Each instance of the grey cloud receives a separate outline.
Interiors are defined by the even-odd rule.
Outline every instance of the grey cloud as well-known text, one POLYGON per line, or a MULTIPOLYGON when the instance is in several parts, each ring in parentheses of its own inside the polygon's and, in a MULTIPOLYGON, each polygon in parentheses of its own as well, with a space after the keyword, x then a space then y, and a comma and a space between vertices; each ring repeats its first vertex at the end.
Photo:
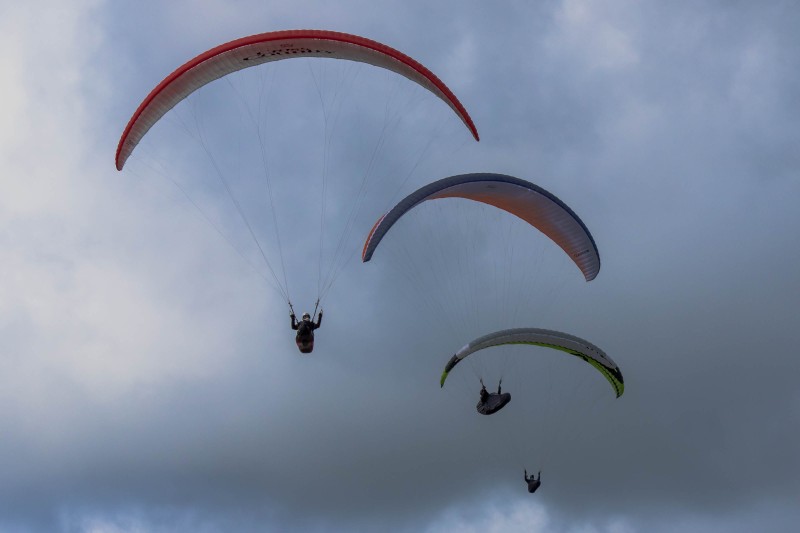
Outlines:
MULTIPOLYGON (((423 271, 407 280, 391 262, 430 243, 458 251, 460 243, 414 234, 431 227, 456 236, 451 224, 421 211, 418 220, 394 232, 371 264, 346 266, 325 303, 325 322, 313 357, 301 358, 294 353, 287 310, 265 283, 168 181, 112 170, 117 132, 149 89, 183 59, 229 37, 280 28, 310 26, 308 17, 251 4, 247 18, 225 17, 220 29, 208 21, 177 29, 157 21, 160 7, 116 12, 117 6, 97 15, 115 56, 86 44, 85 54, 100 57, 92 72, 107 73, 108 99, 87 102, 99 132, 109 137, 92 148, 86 168, 98 176, 76 181, 77 192, 94 199, 75 217, 44 214, 0 235, 15 274, 55 270, 71 281, 74 273, 62 263, 27 253, 19 235, 40 236, 42 228, 76 228, 65 241, 85 247, 85 255, 57 248, 54 255, 131 282, 111 295, 131 301, 99 303, 94 294, 109 281, 85 281, 86 302, 78 298, 76 316, 92 304, 113 320, 90 322, 69 338, 28 312, 30 301, 17 295, 33 288, 0 284, 13 308, 0 307, 4 428, 0 467, 0 522, 5 529, 84 531, 103 525, 149 531, 441 529, 451 511, 477 521, 499 509, 509 517, 517 505, 542 505, 549 518, 547 530, 788 531, 797 522, 797 8, 790 4, 648 3, 601 11, 578 2, 543 2, 501 8, 484 3, 439 6, 431 12, 412 2, 372 8, 370 17, 361 17, 365 4, 344 5, 336 16, 338 28, 382 39, 437 71, 468 106, 483 137, 478 146, 456 137, 464 133, 445 119, 436 146, 400 191, 389 191, 397 200, 419 184, 459 172, 498 171, 528 179, 554 192, 576 211, 595 235, 603 263, 599 277, 588 285, 569 270, 536 283, 530 308, 513 319, 566 330, 602 346, 623 367, 627 393, 601 414, 575 412, 587 440, 555 453, 545 483, 532 504, 521 480, 521 466, 498 435, 515 432, 524 443, 541 429, 513 417, 525 412, 523 384, 515 388, 505 418, 475 419, 471 373, 466 372, 461 387, 442 392, 436 380, 449 353, 483 332, 442 326, 442 313, 459 314, 464 307, 428 307, 412 283, 431 281, 423 271), (58 350, 86 353, 94 338, 119 349, 114 386, 101 387, 87 375, 92 366, 79 357, 72 366, 58 350), (127 332, 123 322, 141 313, 147 327, 127 332), (101 218, 90 237, 85 237, 86 219, 101 218), (32 362, 57 365, 38 376, 32 362), (113 335, 94 330, 103 324, 113 324, 113 335)), ((230 203, 211 175, 209 182, 180 181, 263 275, 259 257, 230 203)), ((286 239, 286 256, 297 310, 313 305, 318 240, 286 239)), ((294 154, 290 139, 275 141, 275 176, 297 178, 284 183, 283 195, 303 196, 301 181, 319 154, 312 150, 284 166, 280 154, 294 154)), ((356 129, 345 130, 358 146, 335 147, 354 161, 352 175, 358 176, 373 148, 367 133, 384 117, 364 114, 356 129)), ((386 205, 388 185, 374 185, 367 208, 357 217, 351 250, 386 205)), ((268 253, 274 254, 270 220, 249 190, 241 193, 268 253)), ((293 205, 278 203, 289 236, 317 230, 293 205)), ((387 150, 380 171, 390 174, 415 160, 387 150)), ((418 151, 426 138, 392 139, 392 149, 418 151)), ((57 285, 45 293, 60 310, 72 294, 57 285)), ((348 199, 331 192, 329 208, 338 218, 348 199)), ((318 27, 329 7, 308 4, 318 27)), ((502 317, 478 316, 481 327, 502 326, 502 317)), ((493 295, 474 290, 486 308, 497 308, 493 295)), ((475 269, 491 264, 491 258, 475 255, 475 269)), ((274 110, 288 124, 292 109, 274 110)), ((428 108, 414 109, 425 125, 428 108)), ((336 162, 345 175, 350 159, 336 162)))

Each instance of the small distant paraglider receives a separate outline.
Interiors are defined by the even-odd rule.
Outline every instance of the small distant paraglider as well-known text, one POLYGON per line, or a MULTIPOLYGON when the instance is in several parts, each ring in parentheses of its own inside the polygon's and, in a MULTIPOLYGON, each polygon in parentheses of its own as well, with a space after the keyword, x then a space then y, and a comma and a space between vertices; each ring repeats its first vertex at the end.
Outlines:
POLYGON ((524 474, 524 478, 527 484, 528 492, 533 494, 541 485, 541 471, 538 472, 538 477, 532 473, 529 477, 525 468, 524 474))

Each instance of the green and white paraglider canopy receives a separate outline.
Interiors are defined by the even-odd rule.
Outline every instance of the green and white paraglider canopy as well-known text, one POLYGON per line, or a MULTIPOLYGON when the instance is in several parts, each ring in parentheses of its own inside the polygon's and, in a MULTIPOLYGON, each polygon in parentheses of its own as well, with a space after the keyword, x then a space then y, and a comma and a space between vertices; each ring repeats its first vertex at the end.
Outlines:
POLYGON ((552 348, 581 358, 602 373, 612 386, 617 398, 624 393, 624 382, 620 369, 612 359, 599 348, 593 344, 583 339, 566 333, 550 330, 534 328, 516 328, 498 331, 481 337, 474 340, 463 347, 449 360, 441 376, 440 385, 443 386, 448 375, 457 364, 471 354, 495 346, 518 344, 525 344, 552 348))

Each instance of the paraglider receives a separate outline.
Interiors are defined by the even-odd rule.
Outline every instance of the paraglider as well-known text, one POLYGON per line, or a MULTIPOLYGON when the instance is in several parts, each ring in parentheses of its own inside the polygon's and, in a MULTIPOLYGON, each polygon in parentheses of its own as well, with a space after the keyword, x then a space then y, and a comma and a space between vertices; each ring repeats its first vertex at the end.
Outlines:
MULTIPOLYGON (((616 398, 624 393, 624 381, 620 369, 608 355, 595 345, 581 338, 562 332, 536 328, 516 328, 497 331, 473 340, 455 353, 447 363, 440 379, 440 386, 443 387, 450 373, 462 360, 475 353, 493 347, 512 345, 528 345, 548 348, 577 357, 586 362, 601 373, 611 385, 616 398)), ((502 379, 498 387, 497 393, 488 393, 481 377, 481 401, 477 404, 478 412, 482 414, 491 414, 503 408, 510 400, 510 394, 501 392, 502 379)), ((525 469, 525 480, 530 494, 534 492, 541 486, 541 472, 529 476, 525 469)), ((552 428, 544 426, 538 431, 546 435, 552 428)), ((532 350, 525 355, 534 354, 536 350, 532 350)), ((594 372, 587 372, 587 377, 592 376, 594 372)), ((559 417, 546 417, 554 420, 559 417)), ((551 376, 545 376, 546 380, 551 376)))
POLYGON ((116 167, 120 171, 137 145, 154 124, 173 107, 196 90, 215 80, 237 71, 265 63, 294 58, 309 57, 340 59, 365 63, 392 71, 403 76, 425 88, 450 106, 469 130, 475 140, 480 140, 477 130, 467 111, 450 89, 433 73, 414 59, 382 43, 351 34, 322 30, 287 30, 258 34, 238 39, 218 46, 199 55, 182 65, 155 87, 140 105, 129 121, 120 139, 116 154, 116 167))
POLYGON ((581 358, 601 373, 611 385, 617 398, 624 393, 624 383, 622 373, 614 361, 598 347, 581 338, 566 333, 550 330, 534 328, 517 328, 498 331, 481 337, 470 342, 453 355, 446 365, 439 382, 442 388, 449 374, 457 364, 468 356, 481 350, 496 346, 515 344, 523 344, 540 346, 554 349, 581 358))
POLYGON ((296 343, 301 353, 307 354, 312 352, 314 347, 314 331, 321 326, 323 311, 319 310, 316 321, 312 321, 310 314, 306 312, 302 315, 302 319, 298 322, 294 313, 290 313, 291 321, 291 325, 292 329, 297 331, 296 338, 296 343))
POLYGON ((527 484, 528 492, 533 493, 540 487, 541 483, 541 471, 538 472, 538 477, 532 473, 529 477, 525 468, 524 473, 524 478, 527 484))
POLYGON ((489 393, 486 388, 481 378, 480 399, 476 407, 478 413, 485 415, 490 415, 496 413, 508 404, 512 398, 509 392, 503 393, 502 392, 501 388, 502 380, 498 383, 498 389, 496 393, 489 393))
POLYGON ((512 176, 490 173, 476 173, 448 177, 429 184, 408 195, 375 223, 365 242, 362 253, 362 262, 369 262, 379 244, 391 227, 402 217, 418 205, 426 201, 447 198, 462 198, 494 206, 516 216, 539 230, 565 251, 589 282, 596 277, 600 268, 599 252, 591 234, 579 217, 565 204, 554 195, 534 184, 512 176))
MULTIPOLYGON (((355 35, 327 30, 285 30, 258 34, 234 40, 206 51, 183 64, 161 81, 144 99, 130 118, 119 140, 115 157, 116 168, 121 171, 129 158, 145 136, 162 118, 182 101, 200 89, 214 81, 250 67, 292 58, 324 58, 362 63, 387 70, 403 76, 448 105, 466 127, 475 140, 479 140, 478 131, 467 111, 452 91, 434 73, 412 58, 393 48, 379 42, 355 35)), ((274 281, 275 288, 291 308, 285 265, 283 280, 274 270, 251 224, 212 155, 208 153, 215 171, 219 176, 253 239, 274 281)), ((337 249, 327 276, 322 275, 322 257, 319 262, 320 272, 317 299, 321 299, 330 288, 340 267, 346 260, 339 251, 341 244, 337 249)), ((266 182, 270 197, 270 211, 275 212, 270 183, 266 182)), ((278 236, 278 253, 283 266, 283 254, 278 236)), ((313 345, 304 342, 302 350, 311 350, 313 345)), ((320 256, 325 245, 320 238, 320 256)), ((275 124, 273 129, 280 130, 282 124, 275 124)), ((347 231, 352 224, 348 223, 343 231, 347 231)), ((324 203, 321 209, 322 216, 325 212, 324 203)), ((257 133, 260 141, 261 130, 257 133)), ((344 233, 339 240, 344 241, 344 233)))

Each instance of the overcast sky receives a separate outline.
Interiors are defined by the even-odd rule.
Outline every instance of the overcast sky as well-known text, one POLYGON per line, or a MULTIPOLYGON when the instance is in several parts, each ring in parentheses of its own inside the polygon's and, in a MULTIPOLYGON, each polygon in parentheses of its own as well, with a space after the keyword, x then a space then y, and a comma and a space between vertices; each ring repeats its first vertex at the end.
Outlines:
MULTIPOLYGON (((329 531, 790 532, 800 523, 800 363, 796 357, 800 285, 800 98, 800 8, 795 2, 393 1, 124 2, 37 0, 0 3, 0 468, 0 529, 4 531, 329 531), (447 106, 402 78, 370 67, 331 69, 311 60, 263 67, 271 97, 267 158, 276 198, 272 207, 250 166, 249 119, 229 106, 221 83, 176 109, 133 154, 124 172, 114 170, 116 142, 132 113, 150 90, 177 66, 215 45, 250 34, 295 28, 329 29, 362 35, 399 49, 437 73, 467 107, 482 137, 477 144, 447 106), (426 209, 390 234, 370 264, 357 260, 362 241, 379 213, 424 183, 464 172, 501 172, 534 182, 563 199, 589 227, 600 249, 602 270, 589 284, 559 251, 525 230, 489 211, 448 206, 426 209), (627 393, 615 401, 601 377, 577 364, 536 366, 529 360, 563 357, 527 347, 456 370, 444 391, 438 387, 439 372, 455 349, 495 327, 544 327, 576 334, 603 348, 623 369, 627 393), (287 308, 231 199, 237 199, 273 267, 282 263, 297 312, 314 309, 320 252, 319 172, 327 129, 330 173, 325 194, 323 257, 330 257, 362 176, 371 168, 369 187, 344 243, 345 262, 324 302, 325 318, 312 356, 300 356, 293 343, 287 308), (234 175, 232 196, 179 134, 194 118, 234 175), (515 400, 488 419, 475 413, 479 376, 493 383, 500 375, 515 400), (324 121, 314 79, 342 74, 347 83, 338 121, 324 121), (534 496, 526 492, 521 469, 543 470, 543 486, 534 496), (377 149, 386 110, 400 117, 377 149), (557 406, 541 419, 535 414, 544 402, 557 406), (282 251, 273 239, 277 219, 282 251)), ((226 94, 248 87, 242 76, 226 94)))

